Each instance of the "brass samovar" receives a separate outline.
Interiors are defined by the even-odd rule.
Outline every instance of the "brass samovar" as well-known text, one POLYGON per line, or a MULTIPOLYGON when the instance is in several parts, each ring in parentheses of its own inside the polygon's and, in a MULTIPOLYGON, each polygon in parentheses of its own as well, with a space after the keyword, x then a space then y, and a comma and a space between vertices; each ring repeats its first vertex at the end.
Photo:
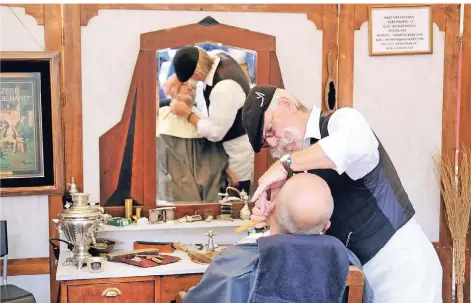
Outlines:
POLYGON ((65 265, 75 264, 79 269, 87 263, 87 259, 92 255, 88 252, 91 244, 96 244, 95 234, 103 224, 105 224, 110 216, 104 213, 102 207, 88 204, 89 194, 87 193, 71 193, 73 205, 57 215, 61 217, 58 219, 53 219, 54 226, 59 232, 63 232, 68 242, 70 242, 73 246, 72 257, 66 259, 65 265))

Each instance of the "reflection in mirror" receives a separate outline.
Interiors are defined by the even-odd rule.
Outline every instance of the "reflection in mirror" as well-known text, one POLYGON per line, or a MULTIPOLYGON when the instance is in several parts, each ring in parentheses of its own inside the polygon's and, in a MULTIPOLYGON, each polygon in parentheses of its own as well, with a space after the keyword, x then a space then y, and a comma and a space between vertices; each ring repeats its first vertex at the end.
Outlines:
POLYGON ((174 203, 217 202, 221 200, 221 192, 237 197, 243 189, 249 196, 253 177, 254 153, 242 124, 241 108, 250 89, 256 82, 256 66, 257 54, 253 51, 211 42, 204 42, 195 45, 157 51, 157 100, 158 104, 157 123, 157 145, 158 199, 160 204, 165 201, 174 203))

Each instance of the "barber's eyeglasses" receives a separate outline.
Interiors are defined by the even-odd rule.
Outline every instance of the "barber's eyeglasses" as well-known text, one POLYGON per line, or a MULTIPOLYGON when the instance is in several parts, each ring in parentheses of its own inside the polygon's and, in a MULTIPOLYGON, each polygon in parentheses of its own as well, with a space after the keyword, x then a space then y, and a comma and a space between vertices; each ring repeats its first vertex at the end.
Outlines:
POLYGON ((270 138, 276 136, 276 132, 274 129, 274 115, 272 115, 271 120, 269 124, 268 128, 263 135, 261 145, 262 143, 262 148, 265 148, 270 147, 270 146, 266 140, 270 138))

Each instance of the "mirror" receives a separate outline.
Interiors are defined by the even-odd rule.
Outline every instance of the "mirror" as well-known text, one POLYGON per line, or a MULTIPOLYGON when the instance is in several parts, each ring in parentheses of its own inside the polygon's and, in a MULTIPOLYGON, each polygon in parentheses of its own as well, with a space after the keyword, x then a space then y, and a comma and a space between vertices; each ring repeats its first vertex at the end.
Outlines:
MULTIPOLYGON (((175 55, 180 48, 164 49, 156 51, 157 83, 157 113, 156 118, 157 150, 157 180, 158 202, 186 203, 218 202, 222 198, 218 193, 225 193, 228 187, 233 187, 250 195, 254 168, 254 153, 241 122, 241 109, 249 89, 256 84, 257 53, 253 51, 212 42, 203 42, 194 45, 197 49, 197 65, 192 77, 169 96, 165 91, 165 84, 176 78, 173 60, 175 55), (183 102, 191 111, 191 116, 176 115, 171 109, 170 102, 183 102)), ((237 190, 227 190, 230 196, 238 196, 237 190)))

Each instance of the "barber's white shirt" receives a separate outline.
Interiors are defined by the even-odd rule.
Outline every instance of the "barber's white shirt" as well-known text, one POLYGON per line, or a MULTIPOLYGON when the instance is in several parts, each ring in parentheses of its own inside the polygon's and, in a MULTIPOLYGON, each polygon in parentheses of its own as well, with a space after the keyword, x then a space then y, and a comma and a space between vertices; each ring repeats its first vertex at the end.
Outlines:
POLYGON ((271 235, 270 230, 269 230, 262 233, 254 233, 247 236, 235 244, 252 244, 257 243, 257 240, 262 237, 266 237, 271 235))
MULTIPOLYGON (((241 86, 236 82, 232 80, 224 80, 217 83, 213 88, 209 97, 210 103, 208 110, 208 117, 202 117, 197 124, 197 129, 200 135, 211 141, 216 142, 221 141, 233 124, 238 111, 243 105, 246 99, 246 95, 241 86)), ((224 148, 229 157, 229 167, 236 175, 240 181, 252 180, 253 169, 254 165, 254 154, 247 135, 244 135, 223 143, 224 148)), ((204 82, 207 85, 212 86, 217 66, 220 62, 220 58, 216 56, 212 68, 204 82)))
POLYGON ((379 143, 364 116, 354 108, 346 107, 339 109, 333 113, 328 122, 328 128, 329 136, 321 139, 321 134, 319 125, 319 121, 321 110, 314 106, 310 114, 306 127, 304 147, 309 147, 311 138, 320 139, 318 142, 323 151, 334 163, 336 167, 335 170, 340 174, 345 173, 354 180, 360 179, 372 171, 379 164, 379 143))

